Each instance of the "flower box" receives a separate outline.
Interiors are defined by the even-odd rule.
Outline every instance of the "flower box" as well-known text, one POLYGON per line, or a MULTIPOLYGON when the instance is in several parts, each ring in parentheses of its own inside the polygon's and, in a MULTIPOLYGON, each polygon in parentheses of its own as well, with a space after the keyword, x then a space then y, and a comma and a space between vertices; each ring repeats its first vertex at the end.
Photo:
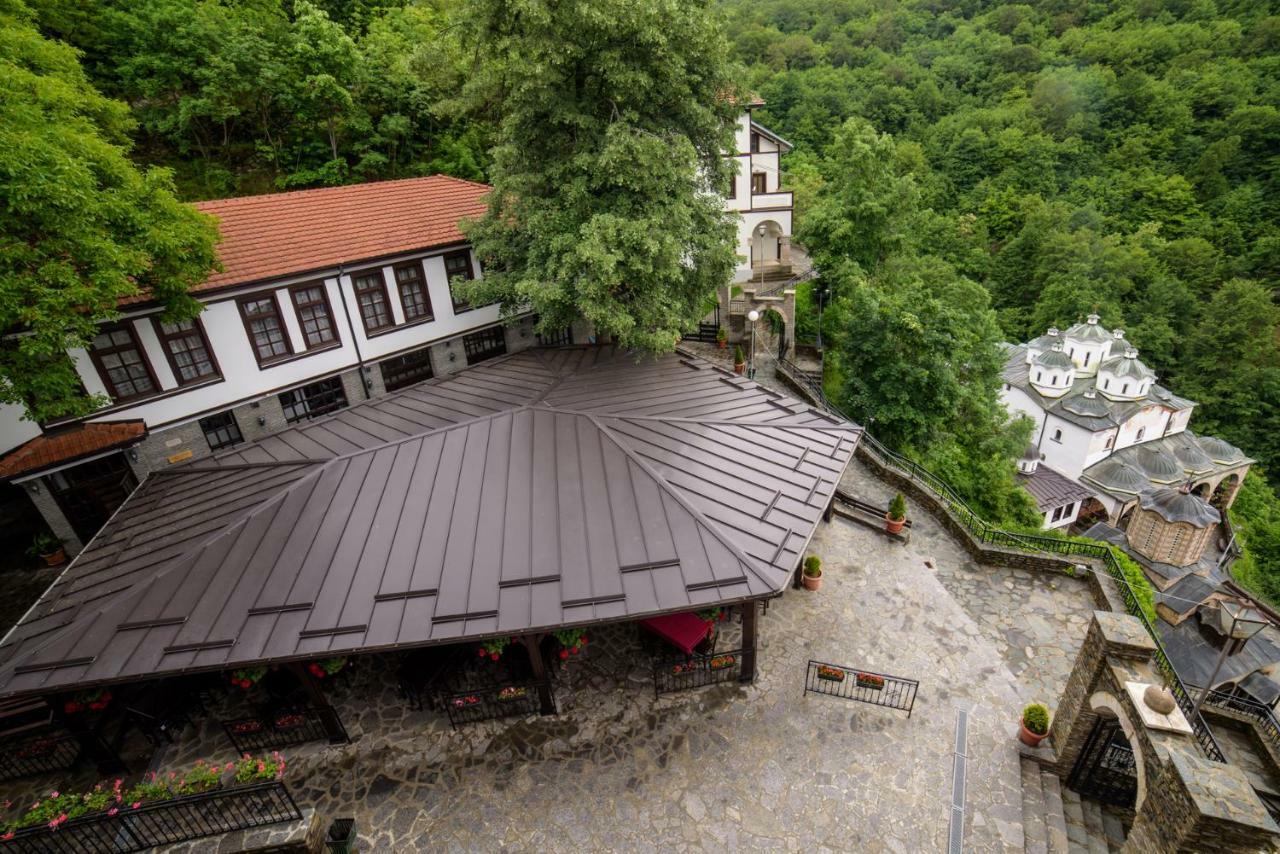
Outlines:
POLYGON ((286 729, 295 728, 303 725, 306 719, 304 714, 299 713, 286 713, 277 716, 274 722, 275 729, 286 729))
POLYGON ((453 698, 452 705, 456 708, 465 708, 479 704, 480 700, 479 696, 475 695, 469 695, 465 696, 453 698))
POLYGON ((696 668, 696 664, 693 662, 683 662, 672 665, 671 671, 673 675, 679 675, 684 673, 693 672, 696 668))
POLYGON ((856 673, 856 687, 874 690, 882 690, 885 684, 885 680, 883 676, 867 673, 856 673))
POLYGON ((244 720, 236 723, 232 725, 232 731, 239 735, 255 733, 262 731, 263 725, 259 720, 244 720))
POLYGON ((709 663, 710 669, 715 670, 720 670, 730 668, 734 666, 736 662, 736 657, 732 655, 723 655, 713 657, 709 663))
POLYGON ((18 750, 14 754, 15 758, 20 759, 31 759, 43 757, 52 753, 60 741, 50 738, 40 740, 32 743, 18 750))
POLYGON ((838 682, 843 682, 845 678, 845 670, 824 665, 820 665, 817 669, 817 675, 819 679, 827 681, 838 682))
POLYGON ((511 686, 502 688, 498 693, 497 698, 500 702, 509 702, 521 699, 527 696, 528 691, 527 687, 521 686, 511 686))

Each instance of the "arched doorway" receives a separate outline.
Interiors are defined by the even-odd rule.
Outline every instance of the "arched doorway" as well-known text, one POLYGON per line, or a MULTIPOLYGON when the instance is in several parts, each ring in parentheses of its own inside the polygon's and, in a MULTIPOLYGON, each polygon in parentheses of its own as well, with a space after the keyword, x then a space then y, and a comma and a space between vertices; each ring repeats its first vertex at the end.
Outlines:
POLYGON ((773 339, 775 356, 780 359, 786 357, 789 342, 786 320, 782 313, 773 308, 769 308, 764 311, 762 323, 768 330, 773 339))
POLYGON ((1210 487, 1209 483, 1205 482, 1197 485, 1192 489, 1192 493, 1204 500, 1208 501, 1210 497, 1210 487))
POLYGON ((1240 485, 1240 478, 1238 474, 1233 473, 1221 481, 1213 492, 1210 501, 1213 506, 1220 510, 1225 510, 1230 506, 1240 485))
POLYGON ((1145 763, 1140 751, 1133 744, 1133 728, 1115 696, 1106 692, 1098 692, 1091 697, 1089 703, 1096 718, 1067 780, 1067 786, 1084 797, 1125 810, 1138 810, 1145 796, 1145 763))
POLYGON ((751 250, 751 268, 758 275, 781 266, 782 252, 782 239, 785 233, 779 224, 772 220, 765 220, 757 225, 752 231, 751 250))

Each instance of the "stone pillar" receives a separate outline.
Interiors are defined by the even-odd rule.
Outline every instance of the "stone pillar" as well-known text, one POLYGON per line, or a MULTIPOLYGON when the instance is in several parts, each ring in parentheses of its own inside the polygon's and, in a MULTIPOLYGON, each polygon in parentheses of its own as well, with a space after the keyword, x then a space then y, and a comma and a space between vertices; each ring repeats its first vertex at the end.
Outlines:
POLYGON ((466 367, 465 350, 461 338, 451 339, 431 346, 430 355, 433 375, 437 377, 445 377, 457 373, 466 367))
POLYGON ((534 325, 532 317, 524 317, 504 326, 504 339, 506 347, 508 353, 516 353, 531 347, 537 342, 533 329, 534 325))
POLYGON ((84 546, 52 494, 46 479, 42 477, 22 483, 22 487, 55 536, 61 540, 69 557, 78 554, 84 546))
POLYGON ((1121 851, 1125 854, 1166 854, 1170 852, 1255 852, 1269 849, 1271 837, 1280 832, 1257 796, 1245 772, 1239 767, 1216 762, 1176 749, 1170 749, 1156 773, 1121 851))
POLYGON ((1136 617, 1104 611, 1095 611, 1085 639, 1079 652, 1062 696, 1054 712, 1050 732, 1057 757, 1057 773, 1065 777, 1071 771, 1097 717, 1092 710, 1089 701, 1103 677, 1109 658, 1148 662, 1156 647, 1141 621, 1136 617))
POLYGON ((791 264, 791 235, 782 235, 779 239, 779 264, 783 267, 790 268, 791 264))

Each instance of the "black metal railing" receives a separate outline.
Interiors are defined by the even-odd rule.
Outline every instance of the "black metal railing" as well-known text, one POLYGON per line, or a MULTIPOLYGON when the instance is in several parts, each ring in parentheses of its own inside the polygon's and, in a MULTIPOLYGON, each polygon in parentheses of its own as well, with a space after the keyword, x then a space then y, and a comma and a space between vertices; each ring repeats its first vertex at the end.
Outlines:
POLYGON ((1280 755, 1280 725, 1271 708, 1239 694, 1231 694, 1213 689, 1206 698, 1204 705, 1211 707, 1230 711, 1237 716, 1246 718, 1254 727, 1260 737, 1274 750, 1280 755))
POLYGON ((17 830, 11 839, 0 841, 0 851, 23 854, 123 854, 276 823, 301 820, 301 812, 282 781, 268 781, 195 794, 169 800, 143 804, 138 809, 125 809, 111 816, 104 812, 69 820, 53 830, 43 825, 17 830))
POLYGON ((61 730, 43 730, 12 741, 6 740, 0 747, 0 780, 7 780, 65 769, 75 764, 81 753, 81 743, 74 734, 61 730))
MULTIPOLYGON (((868 433, 863 431, 859 443, 882 467, 895 470, 915 483, 933 498, 948 515, 966 529, 979 543, 1028 552, 1065 557, 1077 556, 1097 560, 1119 589, 1127 612, 1141 620, 1156 646, 1155 664, 1168 681, 1171 692, 1192 727, 1196 740, 1207 758, 1226 763, 1225 756, 1205 721, 1194 709, 1194 703, 1168 657, 1158 634, 1115 556, 1112 546, 1104 543, 1090 543, 1008 531, 997 527, 978 516, 947 482, 914 461, 889 449, 868 433)), ((833 415, 853 423, 851 418, 826 398, 819 383, 815 384, 807 373, 785 360, 779 360, 778 366, 795 382, 811 390, 816 401, 833 415)))
POLYGON ((320 708, 312 706, 290 706, 265 714, 222 722, 223 729, 236 751, 241 754, 323 740, 342 742, 349 741, 340 719, 332 708, 320 708))
POLYGON ((456 730, 459 725, 514 716, 522 716, 539 713, 541 708, 539 688, 544 687, 549 691, 553 690, 549 682, 535 681, 501 683, 468 690, 443 692, 438 695, 437 701, 447 713, 451 724, 456 730))
POLYGON ((805 272, 792 277, 779 284, 764 289, 757 292, 756 296, 770 296, 809 280, 816 278, 818 275, 816 268, 811 268, 805 272))
POLYGON ((829 663, 811 660, 807 663, 804 692, 836 697, 904 711, 911 715, 918 688, 918 681, 829 663))
POLYGON ((720 652, 665 658, 654 662, 653 673, 655 696, 723 682, 739 681, 742 675, 744 649, 740 648, 720 652))

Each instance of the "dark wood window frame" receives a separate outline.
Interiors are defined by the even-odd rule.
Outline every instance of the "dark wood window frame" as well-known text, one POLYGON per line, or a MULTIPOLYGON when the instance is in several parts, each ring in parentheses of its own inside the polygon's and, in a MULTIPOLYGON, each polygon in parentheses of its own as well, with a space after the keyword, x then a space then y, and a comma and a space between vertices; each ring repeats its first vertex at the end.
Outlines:
POLYGON ((468 366, 507 354, 504 329, 501 325, 497 325, 478 330, 463 337, 464 352, 468 366))
POLYGON ((101 350, 94 347, 93 342, 89 342, 88 352, 93 363, 113 402, 118 403, 137 400, 149 397, 160 392, 161 388, 145 350, 132 321, 126 321, 98 328, 98 335, 124 331, 130 336, 131 345, 117 345, 101 350), (111 379, 108 369, 101 359, 105 355, 112 355, 129 349, 136 351, 151 386, 150 390, 128 395, 120 395, 115 383, 111 379))
POLYGON ((240 444, 245 441, 241 430, 232 410, 225 410, 201 418, 198 423, 209 445, 211 451, 216 451, 240 444))
POLYGON ((734 170, 730 177, 728 191, 726 198, 731 199, 736 199, 736 183, 738 175, 737 162, 735 161, 734 166, 734 170))
POLYGON ((173 374, 175 381, 179 387, 200 383, 221 378, 221 370, 207 334, 199 317, 191 319, 192 329, 169 334, 163 329, 164 325, 159 317, 153 317, 154 330, 173 374), (193 334, 198 336, 212 367, 212 373, 205 374, 192 379, 184 380, 176 356, 170 348, 171 341, 187 337, 193 334))
POLYGON ((393 328, 396 324, 387 286, 385 273, 382 268, 373 268, 352 273, 351 280, 357 311, 361 319, 366 334, 372 334, 393 328), (361 303, 361 295, 373 293, 381 291, 386 317, 386 323, 371 327, 361 303), (376 276, 378 284, 363 286, 359 285, 357 280, 376 276))
POLYGON ((444 264, 444 277, 449 283, 449 298, 453 303, 453 314, 460 314, 465 311, 470 311, 474 308, 479 308, 464 300, 460 301, 453 294, 453 280, 464 274, 460 272, 449 273, 449 260, 457 258, 462 258, 466 260, 467 264, 466 280, 473 283, 476 279, 476 270, 475 265, 471 263, 471 250, 463 249, 456 252, 447 252, 439 257, 444 264))
POLYGON ((314 419, 344 409, 349 405, 341 375, 336 375, 287 390, 277 395, 281 405, 287 424, 293 424, 314 419))
POLYGON ((763 172, 752 172, 752 195, 758 195, 767 194, 767 175, 763 172))
POLYGON ((289 358, 295 353, 292 341, 284 321, 283 313, 275 291, 239 297, 237 301, 237 307, 241 317, 250 346, 260 367, 274 364, 289 358), (256 343, 251 323, 253 319, 246 311, 246 304, 270 301, 274 308, 274 316, 286 349, 284 353, 263 357, 256 343))
POLYGON ((395 391, 410 385, 427 380, 434 376, 430 355, 431 346, 427 346, 381 361, 380 366, 385 389, 389 392, 395 391))
POLYGON ((289 289, 290 297, 305 347, 309 351, 327 348, 340 344, 337 325, 324 280, 293 285, 289 289), (326 340, 313 344, 308 337, 305 320, 302 313, 303 309, 317 306, 323 307, 329 326, 329 336, 326 340), (320 299, 299 303, 298 295, 309 290, 319 290, 320 299))
POLYGON ((761 153, 761 143, 762 135, 757 131, 752 131, 750 135, 750 149, 751 153, 761 153))
POLYGON ((420 259, 410 262, 398 264, 393 267, 393 275, 406 324, 434 321, 434 312, 424 269, 420 259), (400 272, 406 270, 413 270, 416 276, 416 283, 426 312, 410 317, 409 306, 405 299, 406 284, 400 280, 400 272))

